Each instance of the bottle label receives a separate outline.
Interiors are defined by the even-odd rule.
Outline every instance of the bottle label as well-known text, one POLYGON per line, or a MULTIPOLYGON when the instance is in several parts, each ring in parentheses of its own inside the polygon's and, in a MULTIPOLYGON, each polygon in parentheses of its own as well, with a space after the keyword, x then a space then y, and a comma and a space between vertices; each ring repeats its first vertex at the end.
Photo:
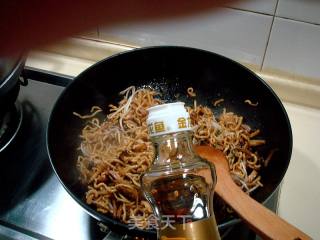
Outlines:
POLYGON ((173 228, 166 228, 161 231, 160 232, 160 239, 163 240, 203 240, 207 239, 214 240, 220 240, 220 238, 216 223, 214 216, 211 217, 206 219, 205 219, 187 223, 181 224, 175 224, 174 223, 173 228))
POLYGON ((147 120, 148 132, 150 136, 157 136, 172 133, 184 131, 192 131, 191 121, 190 116, 186 109, 184 107, 184 102, 176 102, 172 103, 157 105, 152 107, 148 109, 149 114, 147 120))

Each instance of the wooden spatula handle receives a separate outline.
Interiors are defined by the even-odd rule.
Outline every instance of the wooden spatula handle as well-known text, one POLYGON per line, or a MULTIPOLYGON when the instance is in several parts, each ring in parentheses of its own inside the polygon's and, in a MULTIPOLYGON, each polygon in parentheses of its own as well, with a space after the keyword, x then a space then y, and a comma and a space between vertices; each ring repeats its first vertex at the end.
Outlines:
MULTIPOLYGON (((222 182, 221 180, 218 185, 216 190, 219 195, 239 214, 254 231, 264 239, 289 240, 302 240, 311 239, 310 237, 292 225, 287 222, 265 207, 257 202, 246 194, 235 184, 231 178, 224 178, 222 182), (233 199, 231 201, 227 199, 233 199)), ((219 169, 222 171, 227 171, 224 169, 219 169)), ((224 175, 229 173, 225 173, 224 175)))

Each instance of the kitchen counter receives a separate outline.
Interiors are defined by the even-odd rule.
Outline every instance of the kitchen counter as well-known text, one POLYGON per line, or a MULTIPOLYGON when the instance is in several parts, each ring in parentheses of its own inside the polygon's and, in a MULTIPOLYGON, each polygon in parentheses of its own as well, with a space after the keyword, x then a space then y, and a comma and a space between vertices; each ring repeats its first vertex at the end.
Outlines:
POLYGON ((278 209, 278 214, 286 220, 302 229, 312 236, 315 240, 320 238, 319 223, 318 217, 320 213, 320 189, 318 184, 320 175, 319 147, 320 125, 320 110, 301 106, 284 102, 292 127, 293 137, 293 151, 291 161, 282 185, 278 209))
MULTIPOLYGON (((320 161, 318 156, 319 150, 318 145, 318 138, 320 135, 320 112, 319 89, 311 87, 303 82, 294 81, 294 85, 276 75, 266 75, 256 70, 254 66, 248 66, 254 71, 267 81, 276 92, 282 100, 288 113, 291 122, 294 142, 292 158, 286 175, 283 181, 279 201, 278 214, 289 222, 297 226, 315 239, 320 239, 320 234, 318 220, 320 213, 320 188, 316 185, 320 176, 320 161)), ((81 52, 75 45, 70 44, 64 54, 58 52, 62 49, 53 48, 52 52, 35 52, 31 54, 27 62, 27 66, 71 76, 75 76, 98 60, 119 52, 131 49, 133 47, 106 43, 90 42, 89 46, 86 42, 87 48, 81 48, 81 52), (85 51, 85 57, 80 53, 85 51)))

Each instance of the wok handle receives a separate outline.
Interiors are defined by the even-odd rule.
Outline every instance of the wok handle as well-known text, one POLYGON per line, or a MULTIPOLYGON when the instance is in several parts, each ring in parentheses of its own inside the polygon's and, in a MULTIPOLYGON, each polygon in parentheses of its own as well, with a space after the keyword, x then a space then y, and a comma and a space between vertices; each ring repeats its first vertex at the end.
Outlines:
MULTIPOLYGON (((220 181, 217 185, 216 190, 217 194, 230 205, 250 227, 253 230, 260 236, 264 239, 289 240, 303 240, 312 239, 308 235, 301 231, 297 228, 284 220, 245 193, 233 182, 232 178, 224 178, 224 181, 220 181)), ((224 169, 220 169, 220 171, 227 171, 224 169)), ((219 182, 219 175, 218 180, 219 182)))

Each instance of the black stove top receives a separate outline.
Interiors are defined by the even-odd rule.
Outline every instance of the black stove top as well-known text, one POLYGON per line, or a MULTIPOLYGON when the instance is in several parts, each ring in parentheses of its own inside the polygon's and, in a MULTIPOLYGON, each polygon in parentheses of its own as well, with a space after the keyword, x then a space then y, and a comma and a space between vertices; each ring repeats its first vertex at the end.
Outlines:
MULTIPOLYGON (((53 105, 64 88, 73 78, 62 76, 27 68, 24 72, 29 81, 28 86, 21 88, 16 106, 21 107, 23 115, 22 125, 16 137, 0 154, 1 165, 0 170, 0 239, 102 239, 106 240, 133 239, 133 237, 111 231, 104 225, 91 217, 72 199, 59 182, 51 168, 46 148, 46 126, 53 105)), ((255 239, 255 235, 242 224, 237 224, 225 239, 255 239)), ((276 210, 277 196, 268 204, 271 209, 276 210)))

